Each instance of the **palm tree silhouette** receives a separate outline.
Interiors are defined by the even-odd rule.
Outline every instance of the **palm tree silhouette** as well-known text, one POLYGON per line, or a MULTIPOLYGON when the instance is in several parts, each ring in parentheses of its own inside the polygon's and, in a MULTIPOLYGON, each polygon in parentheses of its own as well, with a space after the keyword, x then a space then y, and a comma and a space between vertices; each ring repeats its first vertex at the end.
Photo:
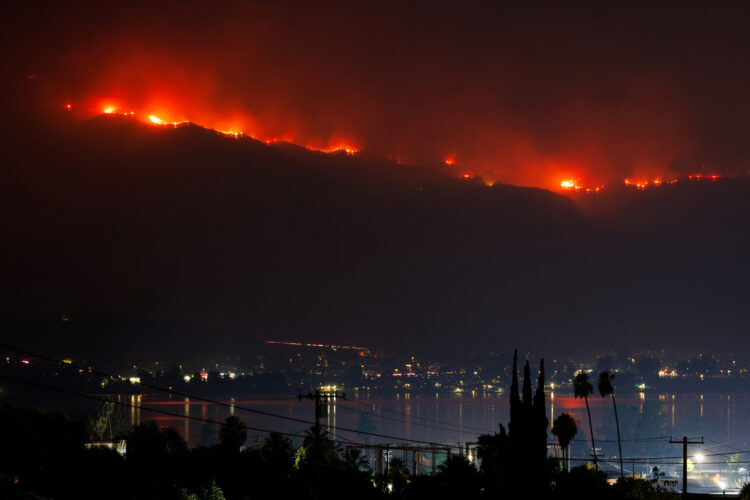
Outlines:
POLYGON ((576 376, 574 383, 574 392, 575 398, 583 398, 585 401, 587 411, 590 430, 595 469, 598 470, 598 464, 592 422, 588 400, 588 396, 594 393, 593 387, 589 382, 588 372, 580 371, 576 376))
POLYGON ((283 475, 290 473, 294 462, 295 449, 291 441, 282 434, 278 432, 271 432, 265 441, 260 451, 263 462, 269 466, 269 469, 275 473, 279 473, 283 475))
POLYGON ((601 397, 611 396, 615 415, 620 463, 620 474, 621 478, 624 478, 624 473, 622 452, 618 416, 613 386, 611 381, 615 378, 615 374, 611 374, 607 371, 600 372, 598 383, 598 389, 601 397))
POLYGON ((572 416, 567 413, 561 413, 554 421, 551 433, 557 437, 557 438, 563 453, 563 470, 569 470, 569 447, 570 443, 577 433, 579 431, 575 421, 572 416))
POLYGON ((247 437, 247 429, 245 424, 237 416, 230 416, 225 419, 220 428, 219 435, 219 440, 222 446, 237 452, 239 452, 247 437))

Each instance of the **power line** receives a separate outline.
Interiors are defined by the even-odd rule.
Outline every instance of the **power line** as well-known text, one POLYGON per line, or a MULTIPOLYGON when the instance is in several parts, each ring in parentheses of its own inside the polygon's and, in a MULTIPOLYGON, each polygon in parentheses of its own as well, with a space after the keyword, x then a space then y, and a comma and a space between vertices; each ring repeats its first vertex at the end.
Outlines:
MULTIPOLYGON (((17 383, 24 384, 46 389, 97 401, 102 401, 101 397, 83 393, 47 384, 20 379, 5 375, 0 374, 1 378, 17 383)), ((151 408, 115 400, 108 400, 116 405, 130 408, 134 408, 170 416, 220 425, 224 423, 213 419, 181 414, 155 408, 151 408)), ((247 426, 245 427, 249 430, 268 433, 275 432, 294 437, 306 437, 303 435, 247 426)))
POLYGON ((736 451, 737 452, 743 452, 740 449, 728 444, 713 440, 709 438, 705 438, 706 440, 716 444, 736 451))
MULTIPOLYGON (((114 405, 142 410, 164 415, 218 425, 222 425, 224 422, 208 418, 181 414, 155 408, 151 408, 130 403, 114 400, 110 400, 114 405)), ((20 384, 24 384, 96 401, 102 401, 100 397, 47 384, 20 379, 6 375, 0 374, 0 378, 20 384)), ((671 457, 623 457, 624 461, 653 465, 682 465, 682 461, 673 461, 682 458, 677 456, 671 457)), ((304 439, 306 435, 288 432, 255 427, 246 425, 247 430, 266 433, 274 432, 287 436, 304 439)), ((750 460, 735 460, 737 461, 709 462, 700 462, 703 465, 749 464, 750 460)), ((739 454, 749 454, 750 450, 739 450, 734 452, 702 454, 705 456, 725 456, 739 454)), ((344 438, 330 439, 335 442, 363 446, 361 443, 344 438)), ((599 459, 602 463, 617 464, 619 460, 613 459, 599 459)), ((592 460, 589 458, 581 458, 569 457, 571 461, 586 462, 592 460)), ((451 445, 440 445, 444 447, 458 448, 451 445)), ((694 458, 698 455, 690 455, 689 458, 694 458)))
MULTIPOLYGON (((669 436, 653 436, 655 437, 637 438, 625 439, 619 440, 622 442, 644 442, 657 441, 661 440, 668 439, 669 436)), ((596 439, 597 443, 603 442, 604 443, 615 443, 619 441, 615 440, 610 440, 596 439)), ((587 441, 586 439, 581 441, 587 441)))
MULTIPOLYGON (((115 400, 107 400, 115 405, 130 408, 152 412, 177 418, 198 421, 223 426, 224 422, 208 418, 182 414, 115 400)), ((58 392, 96 401, 101 401, 103 398, 47 384, 20 379, 0 374, 0 378, 2 378, 16 383, 29 385, 58 392)), ((244 425, 247 430, 266 433, 277 433, 286 436, 298 438, 306 438, 307 436, 303 434, 260 428, 251 426, 244 425)), ((328 438, 333 442, 356 445, 363 445, 361 443, 344 438, 332 439, 328 438)))
MULTIPOLYGON (((461 429, 453 429, 415 422, 411 422, 401 419, 381 415, 377 415, 374 411, 372 412, 358 410, 349 406, 341 405, 342 406, 337 405, 337 408, 341 408, 347 410, 366 415, 372 415, 377 418, 389 420, 404 423, 410 425, 420 426, 432 429, 441 430, 451 432, 465 432, 461 429)), ((345 399, 343 401, 357 402, 345 399)))
MULTIPOLYGON (((218 401, 187 393, 142 382, 136 382, 142 387, 184 397, 187 397, 219 406, 229 407, 234 409, 279 419, 301 423, 312 426, 314 422, 302 419, 251 408, 218 401)), ((452 445, 447 445, 385 434, 366 431, 337 426, 328 426, 331 428, 344 432, 349 432, 357 434, 409 442, 431 445, 436 445, 461 449, 460 446, 452 445)), ((63 364, 61 360, 26 350, 15 348, 6 344, 0 344, 0 347, 19 353, 25 354, 31 356, 56 364, 63 364)), ((84 367, 71 363, 64 363, 65 365, 112 379, 122 380, 121 378, 105 372, 88 367, 84 367)))
MULTIPOLYGON (((453 423, 425 417, 410 415, 404 412, 401 412, 379 406, 380 411, 387 412, 404 416, 408 418, 430 422, 434 422, 439 424, 462 428, 465 429, 472 430, 484 433, 491 433, 494 431, 489 431, 481 428, 456 424, 453 423)), ((356 400, 350 400, 351 402, 369 407, 370 406, 375 407, 375 404, 356 400)))

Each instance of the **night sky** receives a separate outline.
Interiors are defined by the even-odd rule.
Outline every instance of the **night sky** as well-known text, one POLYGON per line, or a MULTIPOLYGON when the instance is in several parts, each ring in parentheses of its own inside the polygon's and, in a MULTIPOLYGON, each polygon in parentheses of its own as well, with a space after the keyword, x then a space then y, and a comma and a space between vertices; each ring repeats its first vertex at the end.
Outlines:
POLYGON ((521 6, 465 2, 258 2, 215 5, 201 2, 121 4, 12 1, 0 10, 2 131, 0 199, 1 310, 7 336, 27 347, 56 346, 95 355, 113 345, 158 353, 232 351, 253 340, 276 339, 351 344, 441 356, 512 349, 586 356, 604 349, 672 348, 685 354, 748 350, 750 170, 750 40, 747 9, 740 3, 638 2, 544 2, 521 6), (640 191, 623 185, 626 178, 680 181, 640 191), (562 179, 604 188, 597 194, 572 193, 559 189, 562 179), (176 128, 148 123, 149 114, 167 122, 193 122, 176 128), (50 325, 63 314, 75 320, 64 328, 50 325), (688 175, 718 175, 717 180, 688 180, 688 175), (238 139, 213 130, 245 133, 238 139))

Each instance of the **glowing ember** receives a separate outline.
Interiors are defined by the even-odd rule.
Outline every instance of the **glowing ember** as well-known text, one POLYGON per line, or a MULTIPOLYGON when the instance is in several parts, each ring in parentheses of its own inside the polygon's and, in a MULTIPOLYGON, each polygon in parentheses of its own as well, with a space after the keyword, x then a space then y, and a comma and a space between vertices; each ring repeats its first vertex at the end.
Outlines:
POLYGON ((560 187, 565 191, 570 191, 586 193, 599 193, 603 188, 603 186, 586 187, 582 185, 577 181, 573 179, 566 179, 560 182, 560 187))
MULTIPOLYGON (((624 179, 624 186, 632 188, 642 190, 653 187, 659 187, 668 184, 673 184, 679 182, 681 178, 677 177, 675 177, 665 180, 661 178, 649 179, 636 179, 628 178, 624 179)), ((698 181, 705 180, 716 181, 720 176, 715 174, 709 175, 697 174, 687 175, 687 180, 691 181, 698 181)))
MULTIPOLYGON (((237 132, 238 131, 219 131, 222 135, 235 138, 239 138, 245 134, 241 131, 237 132)), ((175 126, 179 125, 179 123, 173 123, 174 127, 175 126)))
POLYGON ((330 147, 324 148, 320 148, 307 145, 306 149, 317 151, 325 153, 344 153, 351 156, 359 153, 359 149, 355 147, 348 145, 338 145, 330 147))
POLYGON ((455 164, 455 159, 451 157, 444 159, 444 161, 445 165, 450 166, 456 165, 455 164))
POLYGON ((160 125, 165 123, 164 121, 154 115, 149 115, 149 120, 155 124, 159 124, 160 125))
POLYGON ((65 105, 65 109, 68 111, 71 111, 72 109, 72 104, 69 103, 65 105))
POLYGON ((111 114, 115 112, 117 108, 113 106, 106 106, 103 110, 104 114, 111 114))

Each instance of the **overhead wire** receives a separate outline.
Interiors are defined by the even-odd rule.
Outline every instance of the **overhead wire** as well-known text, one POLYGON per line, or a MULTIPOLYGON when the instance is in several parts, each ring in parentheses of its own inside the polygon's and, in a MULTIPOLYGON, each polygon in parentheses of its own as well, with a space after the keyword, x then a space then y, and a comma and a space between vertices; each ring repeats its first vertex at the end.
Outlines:
MULTIPOLYGON (((464 432, 463 428, 455 428, 455 429, 416 422, 410 422, 406 420, 380 415, 379 415, 373 411, 365 411, 359 410, 350 406, 342 405, 341 406, 337 405, 337 408, 341 408, 346 410, 355 412, 359 414, 372 415, 377 418, 418 426, 437 430, 441 430, 451 432, 464 432)), ((357 402, 347 399, 343 399, 344 402, 357 402)))
MULTIPOLYGON (((309 425, 316 425, 312 421, 266 411, 211 399, 196 395, 139 381, 137 384, 145 388, 202 401, 219 406, 228 407, 238 410, 261 415, 309 425)), ((68 366, 93 373, 106 378, 117 380, 122 380, 122 378, 90 367, 85 367, 72 363, 64 363, 59 359, 0 343, 0 347, 12 351, 34 357, 52 363, 68 366)), ((333 425, 327 427, 343 432, 349 432, 362 435, 435 446, 448 447, 460 449, 461 447, 457 445, 444 444, 374 432, 354 429, 333 425)))
MULTIPOLYGON (((142 382, 137 382, 141 387, 206 402, 214 405, 233 408, 237 410, 314 426, 314 422, 307 420, 248 407, 220 401, 176 390, 142 382)), ((41 354, 0 343, 0 348, 27 355, 52 363, 69 366, 115 380, 122 380, 122 378, 90 367, 84 367, 41 354)), ((361 435, 370 436, 441 447, 462 448, 456 445, 437 443, 409 438, 333 425, 326 426, 341 432, 349 432, 361 435)), ((682 459, 682 455, 670 457, 639 457, 623 458, 624 461, 657 463, 654 460, 673 460, 682 459)), ((34 382, 24 381, 31 384, 73 394, 82 395, 89 398, 98 399, 98 397, 34 382)), ((139 406, 140 408, 181 418, 200 419, 199 417, 181 415, 161 410, 139 406)), ((750 453, 750 450, 737 450, 733 452, 701 454, 705 456, 723 456, 750 453)), ((620 441, 624 442, 644 442, 664 439, 668 436, 646 437, 620 441)), ((276 432, 266 429, 248 427, 248 429, 263 432, 276 432)), ((351 400, 345 400, 361 404, 369 406, 367 403, 351 400)), ((597 440, 601 442, 616 442, 616 440, 597 440)), ((665 462, 665 464, 679 464, 682 462, 665 462)), ((3 375, 2 377, 13 381, 12 377, 3 375)), ((395 413, 400 413, 393 410, 380 408, 395 413)), ((590 460, 581 458, 579 459, 569 458, 573 460, 590 460)), ((353 441, 345 440, 353 444, 360 444, 353 441)), ((747 463, 743 461, 736 461, 732 463, 747 463)), ((433 419, 426 419, 435 422, 441 422, 433 419)), ((688 456, 695 459, 696 454, 688 456)), ((415 418, 421 419, 423 417, 413 416, 415 418)), ((304 437, 299 434, 294 437, 304 437)), ((386 418, 381 415, 379 418, 386 418)), ((281 434, 293 435, 288 433, 281 434)), ((121 404, 125 403, 115 402, 121 404)))
MULTIPOLYGON (((106 400, 115 405, 170 416, 181 419, 185 419, 218 425, 223 425, 225 422, 208 418, 171 412, 169 411, 111 399, 106 400)), ((23 384, 54 391, 100 402, 104 399, 101 397, 92 395, 48 384, 15 378, 10 376, 0 374, 0 378, 16 383, 23 384)), ((268 434, 277 433, 285 436, 305 439, 308 435, 284 431, 249 426, 245 424, 245 429, 268 434)), ((339 443, 360 446, 364 444, 341 437, 337 438, 329 438, 331 441, 339 443)))
MULTIPOLYGON (((463 429, 472 430, 484 433, 490 433, 494 432, 486 429, 458 424, 453 423, 414 415, 410 415, 404 412, 400 412, 395 410, 379 406, 380 411, 405 416, 405 417, 428 422, 432 422, 448 426, 459 427, 463 429)), ((357 400, 347 400, 368 407, 372 406, 375 407, 377 406, 373 403, 357 400)))

